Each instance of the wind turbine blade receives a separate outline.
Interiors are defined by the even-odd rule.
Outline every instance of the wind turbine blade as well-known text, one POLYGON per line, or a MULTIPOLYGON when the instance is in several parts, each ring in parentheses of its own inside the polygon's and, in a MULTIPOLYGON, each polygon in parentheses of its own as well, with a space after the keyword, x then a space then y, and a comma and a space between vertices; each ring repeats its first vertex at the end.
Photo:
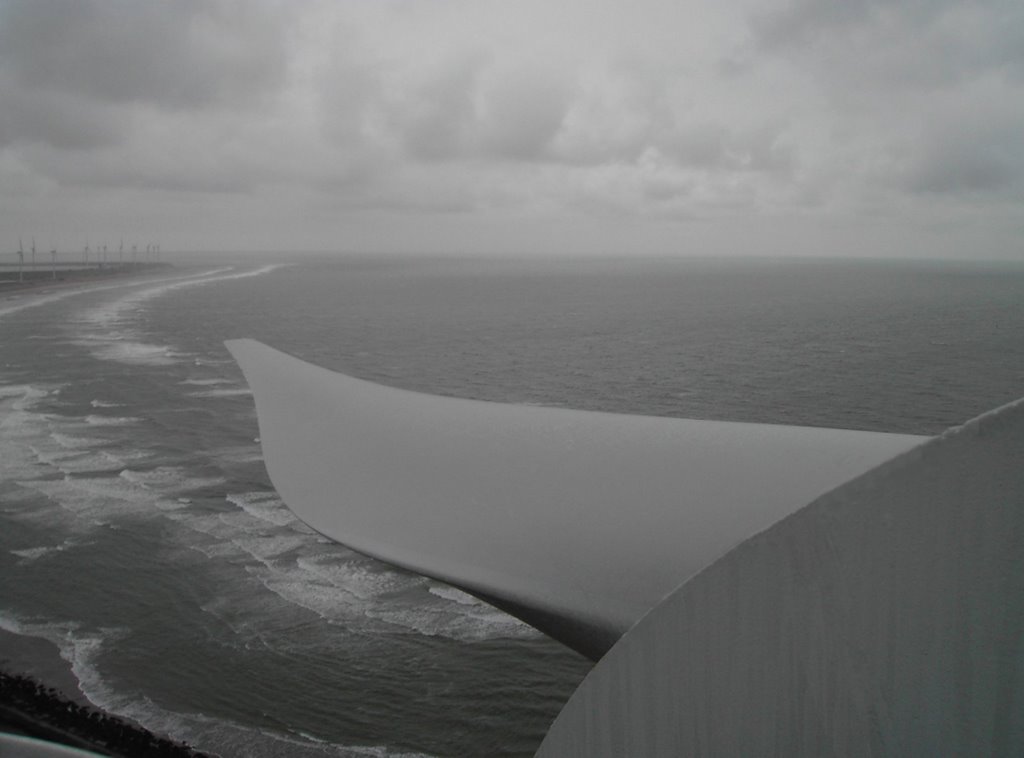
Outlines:
POLYGON ((660 418, 510 405, 432 396, 377 385, 317 367, 249 339, 227 342, 254 393, 265 460, 271 479, 289 508, 314 529, 361 552, 454 584, 504 609, 593 659, 599 657, 638 619, 678 585, 742 541, 802 507, 816 497, 923 441, 922 437, 854 431, 660 418))

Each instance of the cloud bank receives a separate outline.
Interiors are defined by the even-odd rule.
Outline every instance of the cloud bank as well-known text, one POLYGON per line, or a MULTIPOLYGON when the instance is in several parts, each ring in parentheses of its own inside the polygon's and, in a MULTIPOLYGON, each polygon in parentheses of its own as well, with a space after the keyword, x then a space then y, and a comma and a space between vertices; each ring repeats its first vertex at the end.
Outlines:
POLYGON ((1024 163, 1024 6, 1014 0, 894 2, 890 0, 750 0, 722 5, 708 0, 474 1, 187 0, 145 3, 122 0, 1 0, 0 16, 0 223, 10 236, 34 234, 77 246, 84 237, 140 233, 167 239, 163 247, 488 252, 603 252, 1020 256, 1024 163))

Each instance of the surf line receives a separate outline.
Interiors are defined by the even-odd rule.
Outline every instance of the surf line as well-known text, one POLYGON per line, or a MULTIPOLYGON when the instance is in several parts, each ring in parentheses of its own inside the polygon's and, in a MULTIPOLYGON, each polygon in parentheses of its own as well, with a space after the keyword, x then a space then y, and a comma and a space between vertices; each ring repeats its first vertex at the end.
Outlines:
POLYGON ((269 264, 254 270, 217 276, 225 272, 234 271, 233 267, 223 267, 186 275, 152 279, 127 281, 93 286, 84 285, 71 290, 43 295, 29 296, 29 300, 0 308, 0 318, 28 308, 37 307, 78 295, 144 285, 160 282, 174 288, 178 285, 201 284, 212 281, 262 275, 286 264, 269 264))
POLYGON ((286 264, 269 264, 254 270, 231 273, 234 269, 229 267, 216 269, 181 279, 164 281, 157 286, 131 293, 120 300, 115 300, 110 307, 115 312, 120 308, 138 304, 174 290, 216 282, 264 275, 286 264))

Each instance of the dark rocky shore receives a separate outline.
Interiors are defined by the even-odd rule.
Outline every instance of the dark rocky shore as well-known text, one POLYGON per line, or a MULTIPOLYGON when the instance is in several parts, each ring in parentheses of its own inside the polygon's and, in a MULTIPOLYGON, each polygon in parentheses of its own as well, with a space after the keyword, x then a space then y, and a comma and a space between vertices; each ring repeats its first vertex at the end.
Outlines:
POLYGON ((30 676, 0 671, 0 730, 21 734, 92 751, 103 755, 133 757, 201 758, 208 755, 194 750, 188 746, 154 734, 132 722, 108 714, 94 707, 80 704, 69 699, 56 689, 46 686, 30 676))

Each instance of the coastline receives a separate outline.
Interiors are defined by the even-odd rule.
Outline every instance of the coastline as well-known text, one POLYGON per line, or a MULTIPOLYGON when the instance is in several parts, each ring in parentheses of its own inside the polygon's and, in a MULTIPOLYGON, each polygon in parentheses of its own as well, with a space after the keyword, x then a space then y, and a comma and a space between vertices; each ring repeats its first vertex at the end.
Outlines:
POLYGON ((189 746, 153 733, 133 721, 108 713, 92 704, 82 691, 70 663, 63 658, 57 645, 43 638, 19 634, 0 629, 0 732, 32 737, 112 756, 158 755, 197 758, 207 755, 194 750, 189 746))
POLYGON ((0 266, 0 298, 30 293, 39 293, 54 289, 135 276, 172 269, 172 263, 143 263, 135 265, 114 265, 102 267, 58 269, 56 279, 49 269, 41 269, 27 272, 24 279, 19 280, 18 271, 9 266, 0 266))
POLYGON ((49 687, 53 687, 67 699, 79 705, 92 707, 92 704, 81 690, 79 681, 73 672, 70 662, 63 658, 57 645, 41 637, 30 636, 16 633, 0 628, 0 671, 15 674, 27 675, 49 687))
MULTIPOLYGON (((58 645, 45 638, 16 632, 0 627, 0 732, 30 737, 110 756, 160 755, 193 758, 208 755, 194 750, 189 746, 151 732, 135 722, 107 712, 93 704, 84 693, 70 662, 64 658, 58 645)), ((172 264, 148 263, 132 267, 113 267, 59 271, 55 281, 47 270, 21 281, 0 277, 0 316, 6 310, 21 308, 103 284, 172 270, 172 264)))
POLYGON ((132 757, 142 755, 157 755, 172 758, 206 758, 207 754, 197 752, 187 745, 153 733, 133 722, 107 713, 93 706, 83 706, 69 700, 59 691, 30 676, 0 671, 0 732, 25 736, 48 742, 86 750, 99 755, 132 757))

